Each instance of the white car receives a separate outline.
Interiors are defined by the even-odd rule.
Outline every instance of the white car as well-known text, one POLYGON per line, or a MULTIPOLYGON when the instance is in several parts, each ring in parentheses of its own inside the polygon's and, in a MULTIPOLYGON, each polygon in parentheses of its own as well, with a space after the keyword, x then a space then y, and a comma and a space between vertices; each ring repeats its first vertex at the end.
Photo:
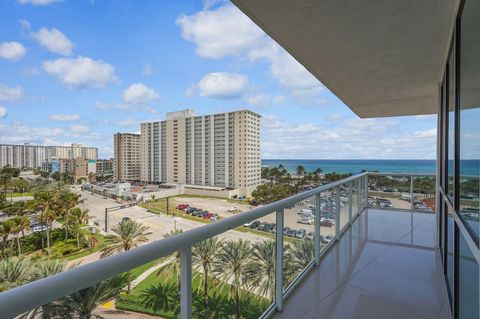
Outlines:
POLYGON ((313 219, 305 217, 300 217, 299 219, 298 217, 297 223, 304 224, 312 225, 311 224, 313 223, 313 219))
POLYGON ((37 232, 46 231, 47 229, 47 225, 43 224, 39 224, 32 226, 32 228, 33 232, 37 232))
POLYGON ((234 206, 232 207, 227 211, 231 212, 235 212, 238 211, 238 207, 234 206))

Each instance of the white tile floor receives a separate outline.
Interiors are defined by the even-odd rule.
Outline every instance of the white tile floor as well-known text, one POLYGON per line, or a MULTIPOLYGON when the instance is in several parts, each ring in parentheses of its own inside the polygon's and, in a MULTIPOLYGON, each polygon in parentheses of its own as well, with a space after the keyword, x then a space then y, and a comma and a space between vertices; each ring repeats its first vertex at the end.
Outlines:
POLYGON ((428 214, 388 211, 370 210, 361 215, 322 260, 320 266, 315 268, 304 281, 286 301, 283 313, 276 313, 273 318, 297 318, 346 319, 350 318, 373 319, 409 319, 450 319, 449 309, 439 253, 434 247, 435 219, 434 214, 428 214))

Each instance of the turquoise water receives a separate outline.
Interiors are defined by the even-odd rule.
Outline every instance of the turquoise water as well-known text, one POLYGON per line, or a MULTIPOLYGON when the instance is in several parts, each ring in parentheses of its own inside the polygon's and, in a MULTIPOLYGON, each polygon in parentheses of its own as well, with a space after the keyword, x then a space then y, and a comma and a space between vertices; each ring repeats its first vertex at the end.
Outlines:
MULTIPOLYGON (((359 173, 363 170, 388 172, 397 173, 435 173, 436 169, 436 160, 319 160, 265 159, 262 162, 262 166, 277 166, 281 164, 291 173, 295 173, 295 169, 298 165, 302 165, 307 172, 315 170, 317 168, 321 168, 323 173, 328 173, 332 172, 341 173, 359 173)), ((464 160, 462 163, 462 174, 469 175, 479 175, 480 171, 480 160, 464 160)))

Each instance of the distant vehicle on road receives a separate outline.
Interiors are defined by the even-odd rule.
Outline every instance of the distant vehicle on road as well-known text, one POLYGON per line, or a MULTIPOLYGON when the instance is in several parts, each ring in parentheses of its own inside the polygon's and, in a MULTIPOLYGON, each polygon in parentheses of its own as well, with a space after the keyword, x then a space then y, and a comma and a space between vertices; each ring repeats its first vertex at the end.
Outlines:
POLYGON ((30 228, 34 231, 32 232, 37 232, 46 231, 47 229, 47 225, 45 224, 37 224, 33 226, 30 228))
POLYGON ((239 210, 238 207, 234 206, 232 207, 229 209, 228 208, 228 212, 237 212, 239 210))

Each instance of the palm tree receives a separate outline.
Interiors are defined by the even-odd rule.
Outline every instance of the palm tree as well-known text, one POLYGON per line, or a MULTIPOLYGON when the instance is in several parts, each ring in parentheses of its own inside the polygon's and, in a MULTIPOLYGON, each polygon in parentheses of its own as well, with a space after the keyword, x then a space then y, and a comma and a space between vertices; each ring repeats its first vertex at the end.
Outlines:
POLYGON ((270 297, 271 301, 273 301, 275 293, 275 254, 276 246, 274 240, 264 240, 266 241, 257 242, 253 245, 252 260, 250 263, 250 270, 252 283, 262 295, 270 297))
POLYGON ((84 202, 84 199, 80 199, 81 195, 72 192, 68 190, 63 190, 65 191, 60 192, 58 197, 60 206, 60 212, 63 218, 64 218, 64 222, 63 226, 65 230, 65 240, 67 240, 68 236, 68 225, 69 227, 68 217, 69 213, 79 204, 84 202))
POLYGON ((46 224, 47 251, 48 254, 50 254, 50 224, 54 221, 55 217, 55 207, 57 203, 55 193, 51 190, 46 190, 36 192, 34 196, 35 202, 35 209, 41 209, 42 211, 40 215, 40 221, 46 224))
POLYGON ((297 177, 301 177, 304 173, 305 172, 305 168, 301 165, 298 165, 296 168, 296 173, 297 177))
POLYGON ((294 241, 293 244, 289 245, 285 255, 285 277, 287 278, 286 282, 291 281, 299 271, 305 269, 310 263, 314 258, 314 243, 312 240, 304 239, 302 240, 294 241))
POLYGON ((15 257, 0 259, 0 292, 5 291, 30 281, 31 273, 30 274, 31 265, 29 259, 15 257))
POLYGON ((229 298, 234 299, 235 301, 236 315, 236 319, 240 319, 240 299, 243 288, 247 287, 249 275, 249 262, 251 255, 251 247, 250 242, 241 239, 239 240, 231 240, 224 242, 218 256, 218 259, 215 263, 215 270, 219 277, 223 282, 224 285, 229 284, 229 298))
POLYGON ((30 228, 30 222, 27 216, 16 216, 11 219, 12 223, 13 227, 12 225, 11 234, 14 235, 14 239, 15 237, 17 243, 18 255, 21 255, 21 246, 19 236, 20 233, 24 233, 24 231, 30 228))
POLYGON ((77 207, 70 211, 70 212, 66 217, 68 221, 68 224, 70 224, 74 225, 76 230, 76 234, 77 248, 80 248, 80 237, 81 229, 82 225, 88 222, 88 210, 83 210, 77 207))
POLYGON ((2 239, 2 256, 4 256, 5 252, 5 248, 7 247, 8 239, 12 231, 13 226, 14 226, 11 220, 7 220, 5 221, 1 221, 0 224, 0 235, 2 239))
POLYGON ((178 304, 177 299, 177 288, 172 281, 166 281, 165 282, 161 282, 152 285, 143 291, 141 295, 141 300, 143 300, 145 306, 149 307, 153 309, 162 309, 165 311, 169 311, 174 310, 176 305, 178 304))
MULTIPOLYGON (((56 301, 41 306, 26 313, 20 317, 24 319, 31 318, 40 318, 45 319, 49 318, 66 317, 68 311, 61 303, 60 301, 56 301)), ((45 260, 35 264, 36 265, 34 271, 32 278, 34 280, 45 278, 64 271, 70 268, 65 262, 57 259, 58 260, 45 260)))
MULTIPOLYGON (((76 314, 72 317, 76 318, 89 319, 93 317, 92 313, 98 306, 110 300, 118 295, 125 283, 124 278, 120 277, 115 277, 98 283, 94 285, 76 292, 62 299, 61 304, 71 314, 76 314)), ((103 318, 98 316, 94 316, 98 318, 103 318)))
MULTIPOLYGON (((149 227, 144 226, 132 220, 125 220, 112 228, 114 235, 107 235, 105 241, 106 247, 102 249, 101 257, 103 258, 118 253, 128 251, 136 247, 140 244, 148 241, 148 236, 152 233, 148 231, 149 227)), ((127 272, 128 282, 127 290, 130 295, 131 287, 131 274, 130 271, 127 272)))
MULTIPOLYGON (((177 251, 170 255, 172 260, 171 261, 171 262, 160 268, 158 272, 157 271, 157 275, 166 274, 166 278, 176 277, 178 284, 180 284, 180 251, 177 251)), ((164 238, 167 238, 172 237, 178 234, 184 232, 181 230, 173 230, 168 233, 163 235, 164 238)))
POLYGON ((217 260, 219 251, 221 247, 221 243, 216 236, 205 240, 193 246, 192 255, 192 265, 195 270, 203 272, 202 282, 199 288, 203 285, 204 299, 204 306, 208 309, 208 286, 209 274, 212 272, 213 266, 217 260))

